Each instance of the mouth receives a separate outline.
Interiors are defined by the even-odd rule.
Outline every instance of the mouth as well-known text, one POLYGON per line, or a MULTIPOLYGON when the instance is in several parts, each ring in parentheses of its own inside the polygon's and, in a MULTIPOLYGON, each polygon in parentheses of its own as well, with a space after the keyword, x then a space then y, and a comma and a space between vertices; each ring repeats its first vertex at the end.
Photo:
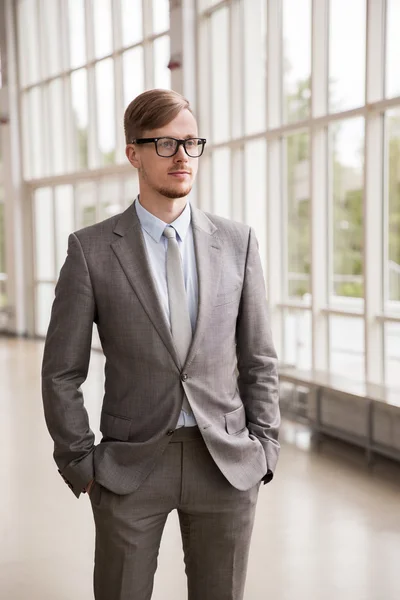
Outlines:
POLYGON ((171 172, 168 174, 178 179, 182 179, 183 180, 187 178, 189 178, 190 174, 189 172, 183 171, 174 171, 176 172, 171 172))

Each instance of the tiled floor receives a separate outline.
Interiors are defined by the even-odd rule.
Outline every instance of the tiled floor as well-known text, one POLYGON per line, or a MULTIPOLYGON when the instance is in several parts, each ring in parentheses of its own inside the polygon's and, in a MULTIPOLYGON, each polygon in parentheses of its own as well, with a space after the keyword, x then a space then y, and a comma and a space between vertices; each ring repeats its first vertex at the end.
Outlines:
MULTIPOLYGON (((311 448, 307 432, 302 427, 285 424, 282 434, 283 449, 276 478, 272 484, 261 489, 251 551, 246 596, 246 600, 398 600, 400 596, 400 467, 381 461, 372 473, 367 472, 362 454, 339 444, 325 443, 319 451, 311 448)), ((44 423, 40 393, 40 367, 43 344, 31 341, 0 339, 0 535, 0 600, 89 600, 93 598, 91 588, 94 533, 90 504, 86 495, 77 501, 57 473, 52 457, 52 443, 44 423)), ((163 538, 153 600, 186 600, 186 594, 179 529, 175 515, 170 516, 163 538)), ((103 386, 103 359, 99 353, 93 353, 89 378, 84 387, 92 427, 97 430, 103 386)))

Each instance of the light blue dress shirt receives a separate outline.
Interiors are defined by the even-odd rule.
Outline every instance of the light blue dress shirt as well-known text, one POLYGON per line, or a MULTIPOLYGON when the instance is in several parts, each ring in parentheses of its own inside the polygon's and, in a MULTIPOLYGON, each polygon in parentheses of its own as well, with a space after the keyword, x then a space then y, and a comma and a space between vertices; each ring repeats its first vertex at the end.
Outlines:
MULTIPOLYGON (((168 323, 170 323, 170 317, 166 267, 166 261, 168 241, 163 235, 164 230, 168 225, 146 210, 140 203, 140 195, 135 202, 135 207, 142 229, 151 270, 165 315, 168 323)), ((191 223, 191 209, 188 201, 184 210, 178 218, 170 224, 175 229, 177 241, 182 257, 184 277, 189 312, 193 333, 196 326, 198 307, 198 282, 193 233, 191 223)), ((177 424, 177 428, 184 426, 193 426, 197 424, 193 414, 188 415, 182 410, 177 424)))

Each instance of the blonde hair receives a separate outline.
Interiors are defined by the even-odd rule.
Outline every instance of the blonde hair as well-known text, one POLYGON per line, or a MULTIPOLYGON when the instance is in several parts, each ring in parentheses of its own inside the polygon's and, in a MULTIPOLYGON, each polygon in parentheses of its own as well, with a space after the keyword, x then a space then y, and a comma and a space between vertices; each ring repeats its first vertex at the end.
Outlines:
POLYGON ((187 110, 192 111, 188 100, 175 91, 162 89, 152 89, 141 94, 134 99, 127 107, 124 115, 124 127, 126 143, 132 143, 133 140, 141 137, 144 131, 160 128, 168 124, 183 110, 187 110))

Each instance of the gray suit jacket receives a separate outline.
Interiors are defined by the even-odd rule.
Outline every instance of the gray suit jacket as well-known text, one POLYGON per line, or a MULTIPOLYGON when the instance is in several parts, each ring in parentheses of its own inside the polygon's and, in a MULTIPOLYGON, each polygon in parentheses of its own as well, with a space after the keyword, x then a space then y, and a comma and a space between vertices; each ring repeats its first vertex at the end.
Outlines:
POLYGON ((135 208, 132 204, 124 213, 70 235, 68 255, 59 277, 44 353, 42 372, 42 389, 46 422, 55 445, 54 456, 60 472, 77 497, 92 478, 117 494, 128 494, 137 489, 151 471, 167 445, 178 419, 185 391, 210 454, 228 481, 239 490, 249 489, 269 473, 266 480, 272 477, 279 454, 278 433, 279 423, 277 360, 268 322, 265 288, 256 239, 253 230, 247 226, 192 209, 192 220, 199 284, 199 305, 197 325, 185 364, 180 364, 167 321, 161 307, 147 258, 144 240, 135 208), (93 321, 97 325, 106 361, 105 387, 100 426, 103 437, 101 443, 95 445, 80 387, 87 377, 90 356, 93 321))

